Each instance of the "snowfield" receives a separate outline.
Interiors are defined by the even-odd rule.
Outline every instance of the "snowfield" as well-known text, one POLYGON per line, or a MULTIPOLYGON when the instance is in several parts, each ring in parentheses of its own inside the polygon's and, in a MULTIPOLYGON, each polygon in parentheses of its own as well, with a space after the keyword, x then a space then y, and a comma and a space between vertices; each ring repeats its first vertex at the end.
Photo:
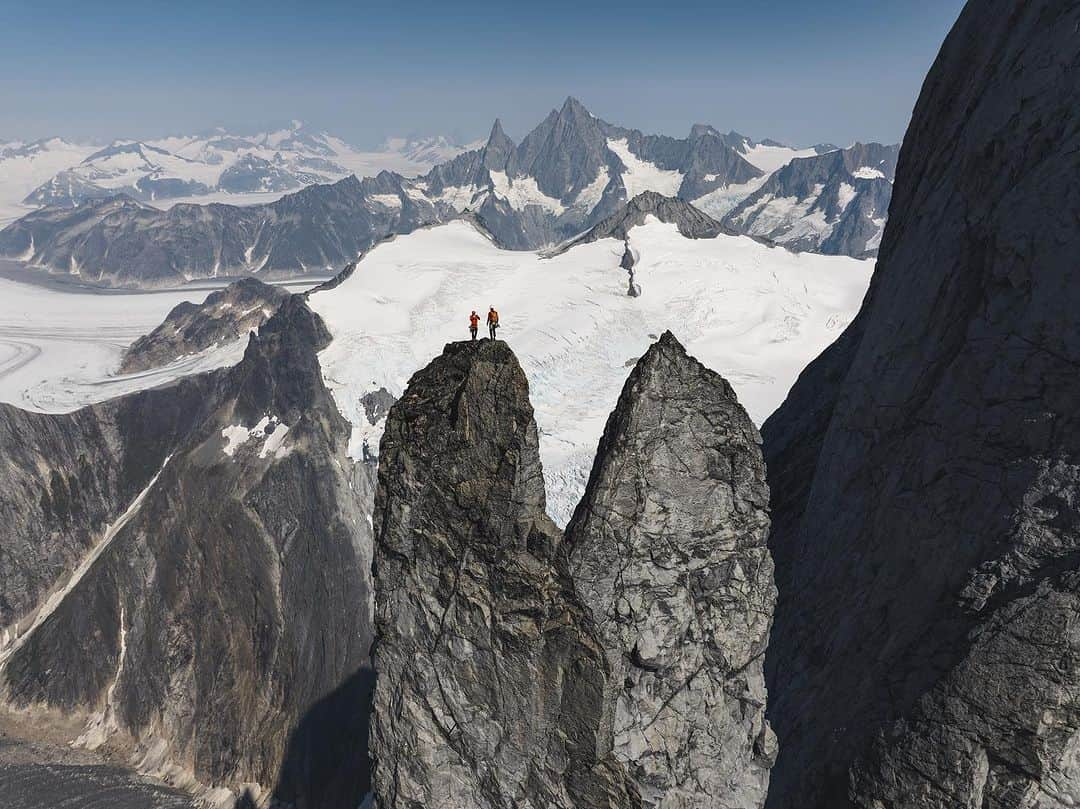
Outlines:
POLYGON ((756 144, 747 147, 743 156, 750 163, 768 175, 777 171, 795 159, 817 156, 818 152, 815 148, 801 149, 795 149, 784 146, 772 146, 761 144, 756 144))
POLYGON ((482 316, 492 303, 501 312, 500 338, 510 342, 528 377, 539 430, 551 517, 564 525, 581 496, 603 426, 634 363, 665 328, 672 330, 692 354, 729 380, 753 419, 759 424, 780 404, 801 369, 835 339, 856 313, 874 268, 871 261, 787 252, 740 236, 691 241, 652 217, 632 231, 629 242, 638 259, 634 275, 644 294, 637 298, 627 297, 627 274, 619 266, 624 243, 611 239, 580 245, 561 255, 545 259, 535 253, 501 250, 467 222, 456 222, 395 238, 365 256, 351 277, 335 289, 311 295, 310 305, 326 322, 335 340, 319 355, 324 377, 340 409, 353 425, 350 454, 359 460, 365 443, 375 452, 383 425, 368 423, 360 398, 383 387, 400 397, 412 373, 430 361, 449 341, 467 339, 467 317, 473 308, 482 316))

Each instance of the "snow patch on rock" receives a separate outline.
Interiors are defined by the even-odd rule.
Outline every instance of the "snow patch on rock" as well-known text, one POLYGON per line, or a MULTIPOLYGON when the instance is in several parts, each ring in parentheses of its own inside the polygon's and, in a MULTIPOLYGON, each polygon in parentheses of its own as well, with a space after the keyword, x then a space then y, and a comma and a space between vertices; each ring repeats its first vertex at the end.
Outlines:
POLYGON ((815 156, 819 153, 813 148, 800 150, 784 146, 771 146, 760 144, 755 144, 746 149, 743 156, 748 162, 767 174, 775 172, 795 159, 815 156))
POLYGON ((628 200, 645 191, 653 191, 668 196, 676 196, 685 176, 680 171, 665 170, 634 155, 626 138, 607 140, 608 149, 618 156, 626 168, 622 176, 628 200))
POLYGON ((857 195, 856 189, 848 183, 842 182, 839 187, 838 194, 838 202, 841 212, 845 211, 857 195))
POLYGON ((289 428, 274 415, 264 415, 253 427, 247 428, 241 425, 231 425, 222 429, 221 434, 226 441, 222 451, 230 458, 235 457, 237 451, 252 440, 261 441, 262 445, 258 453, 259 458, 273 457, 279 458, 289 453, 283 446, 289 428))
POLYGON ((853 172, 853 176, 860 179, 873 179, 884 178, 885 174, 879 169, 867 166, 864 166, 857 169, 853 172))
POLYGON ((574 208, 586 211, 592 211, 600 201, 606 188, 610 182, 610 175, 606 166, 600 169, 596 178, 578 193, 573 203, 574 208))
POLYGON ((494 195, 505 200, 516 210, 521 210, 529 206, 538 206, 557 215, 565 212, 565 207, 560 200, 548 196, 540 190, 535 178, 526 176, 510 179, 506 173, 490 169, 489 174, 492 178, 494 195))
POLYGON ((449 205, 457 211, 462 212, 474 205, 474 198, 482 192, 486 193, 487 189, 472 185, 468 186, 451 186, 444 188, 442 192, 433 198, 436 202, 441 202, 449 205))
POLYGON ((368 199, 384 207, 392 209, 398 209, 402 207, 402 202, 399 196, 395 194, 373 194, 368 199))
MULTIPOLYGON (((720 220, 733 210, 744 200, 760 188, 769 177, 763 176, 741 184, 732 184, 718 188, 694 200, 692 204, 700 210, 714 218, 720 220)), ((716 175, 709 175, 705 179, 715 179, 716 175)))

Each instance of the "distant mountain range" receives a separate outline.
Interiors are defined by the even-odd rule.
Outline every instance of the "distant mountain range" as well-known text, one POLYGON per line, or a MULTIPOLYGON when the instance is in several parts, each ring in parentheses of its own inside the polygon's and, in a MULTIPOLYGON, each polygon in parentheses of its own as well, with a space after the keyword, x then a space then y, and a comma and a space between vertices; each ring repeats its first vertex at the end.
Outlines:
POLYGON ((139 201, 167 204, 169 200, 222 201, 240 195, 277 195, 313 184, 333 182, 354 173, 364 176, 386 169, 409 175, 424 173, 437 163, 450 159, 466 149, 442 136, 388 139, 378 151, 363 151, 328 133, 311 130, 296 120, 284 129, 253 134, 237 134, 222 130, 191 136, 177 136, 145 141, 117 140, 105 146, 76 144, 56 137, 32 143, 0 143, 0 215, 16 206, 38 207, 48 205, 71 207, 123 193, 139 201))
MULTIPOLYGON (((77 208, 42 208, 0 231, 0 254, 55 272, 76 274, 84 281, 132 286, 162 286, 210 276, 280 277, 338 268, 382 238, 471 213, 504 248, 531 249, 553 247, 600 223, 641 192, 650 191, 687 200, 734 231, 764 237, 797 250, 862 257, 875 255, 887 212, 898 147, 858 144, 846 150, 827 145, 800 150, 696 124, 685 139, 653 135, 613 125, 594 116, 578 101, 570 97, 517 144, 507 136, 497 120, 483 146, 454 155, 418 178, 387 170, 359 181, 355 176, 309 187, 270 203, 252 206, 178 204, 165 212, 147 204, 146 194, 190 195, 195 182, 208 189, 259 190, 306 182, 340 167, 339 141, 295 129, 263 137, 263 145, 226 165, 212 156, 226 149, 213 143, 168 145, 177 159, 214 167, 214 175, 182 177, 175 161, 169 172, 142 174, 123 188, 125 196, 100 199, 93 193, 77 208)), ((85 171, 82 180, 99 187, 110 167, 118 168, 164 162, 163 145, 122 144, 86 158, 100 174, 85 171)), ((389 154, 429 159, 455 150, 444 138, 420 143, 388 142, 389 154)), ((77 188, 75 195, 48 201, 73 205, 86 189, 77 188)), ((230 155, 243 150, 229 141, 230 155)))
POLYGON ((793 160, 768 177, 762 185, 727 214, 724 221, 731 227, 742 232, 765 237, 796 250, 859 256, 874 255, 881 241, 891 196, 899 147, 857 143, 849 149, 837 150, 811 158, 793 160))

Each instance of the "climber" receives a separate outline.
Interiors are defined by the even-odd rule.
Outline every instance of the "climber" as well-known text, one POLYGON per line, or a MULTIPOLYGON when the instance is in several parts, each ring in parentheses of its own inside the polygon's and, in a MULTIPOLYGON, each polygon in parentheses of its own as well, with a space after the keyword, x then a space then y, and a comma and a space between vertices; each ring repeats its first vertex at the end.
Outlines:
POLYGON ((493 306, 491 306, 487 315, 487 324, 489 328, 489 333, 492 340, 496 340, 496 331, 499 326, 499 315, 493 306))
POLYGON ((472 341, 477 339, 478 326, 480 318, 474 309, 469 316, 469 329, 472 341))

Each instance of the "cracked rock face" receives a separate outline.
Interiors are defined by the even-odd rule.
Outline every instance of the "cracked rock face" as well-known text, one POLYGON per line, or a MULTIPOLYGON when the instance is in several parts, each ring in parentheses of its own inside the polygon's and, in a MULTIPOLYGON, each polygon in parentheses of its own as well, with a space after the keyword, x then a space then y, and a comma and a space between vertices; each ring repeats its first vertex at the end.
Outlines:
POLYGON ((1080 329, 1076 257, 1080 252, 1080 81, 1080 6, 1063 0, 974 0, 968 3, 926 81, 900 156, 890 218, 873 280, 862 310, 843 338, 802 374, 787 402, 762 428, 774 497, 774 546, 780 595, 767 664, 771 720, 781 741, 769 806, 786 807, 1053 807, 1074 805, 1080 795, 1080 674, 1077 670, 1080 549, 1080 329))
POLYGON ((564 539, 547 517, 535 426, 526 380, 512 352, 502 342, 456 343, 413 378, 403 398, 392 407, 382 442, 376 508, 376 696, 372 736, 376 800, 381 809, 404 807, 761 807, 775 744, 765 721, 761 656, 775 595, 767 549, 767 492, 756 432, 724 380, 697 364, 668 333, 637 365, 608 426, 585 498, 564 539))
POLYGON ((567 545, 577 589, 597 623, 612 671, 609 683, 614 702, 613 751, 640 791, 643 805, 676 809, 762 806, 776 742, 766 722, 763 659, 775 598, 772 563, 766 545, 768 530, 768 492, 758 433, 725 380, 687 355, 669 331, 638 362, 605 429, 585 496, 567 528, 567 545))
POLYGON ((375 599, 377 687, 371 749, 376 762, 375 793, 379 809, 497 807, 631 807, 639 804, 597 733, 604 719, 607 662, 567 578, 553 561, 560 533, 544 512, 545 500, 536 429, 524 375, 505 342, 449 344, 444 354, 414 376, 401 400, 392 407, 380 448, 379 481, 376 498, 375 599))

